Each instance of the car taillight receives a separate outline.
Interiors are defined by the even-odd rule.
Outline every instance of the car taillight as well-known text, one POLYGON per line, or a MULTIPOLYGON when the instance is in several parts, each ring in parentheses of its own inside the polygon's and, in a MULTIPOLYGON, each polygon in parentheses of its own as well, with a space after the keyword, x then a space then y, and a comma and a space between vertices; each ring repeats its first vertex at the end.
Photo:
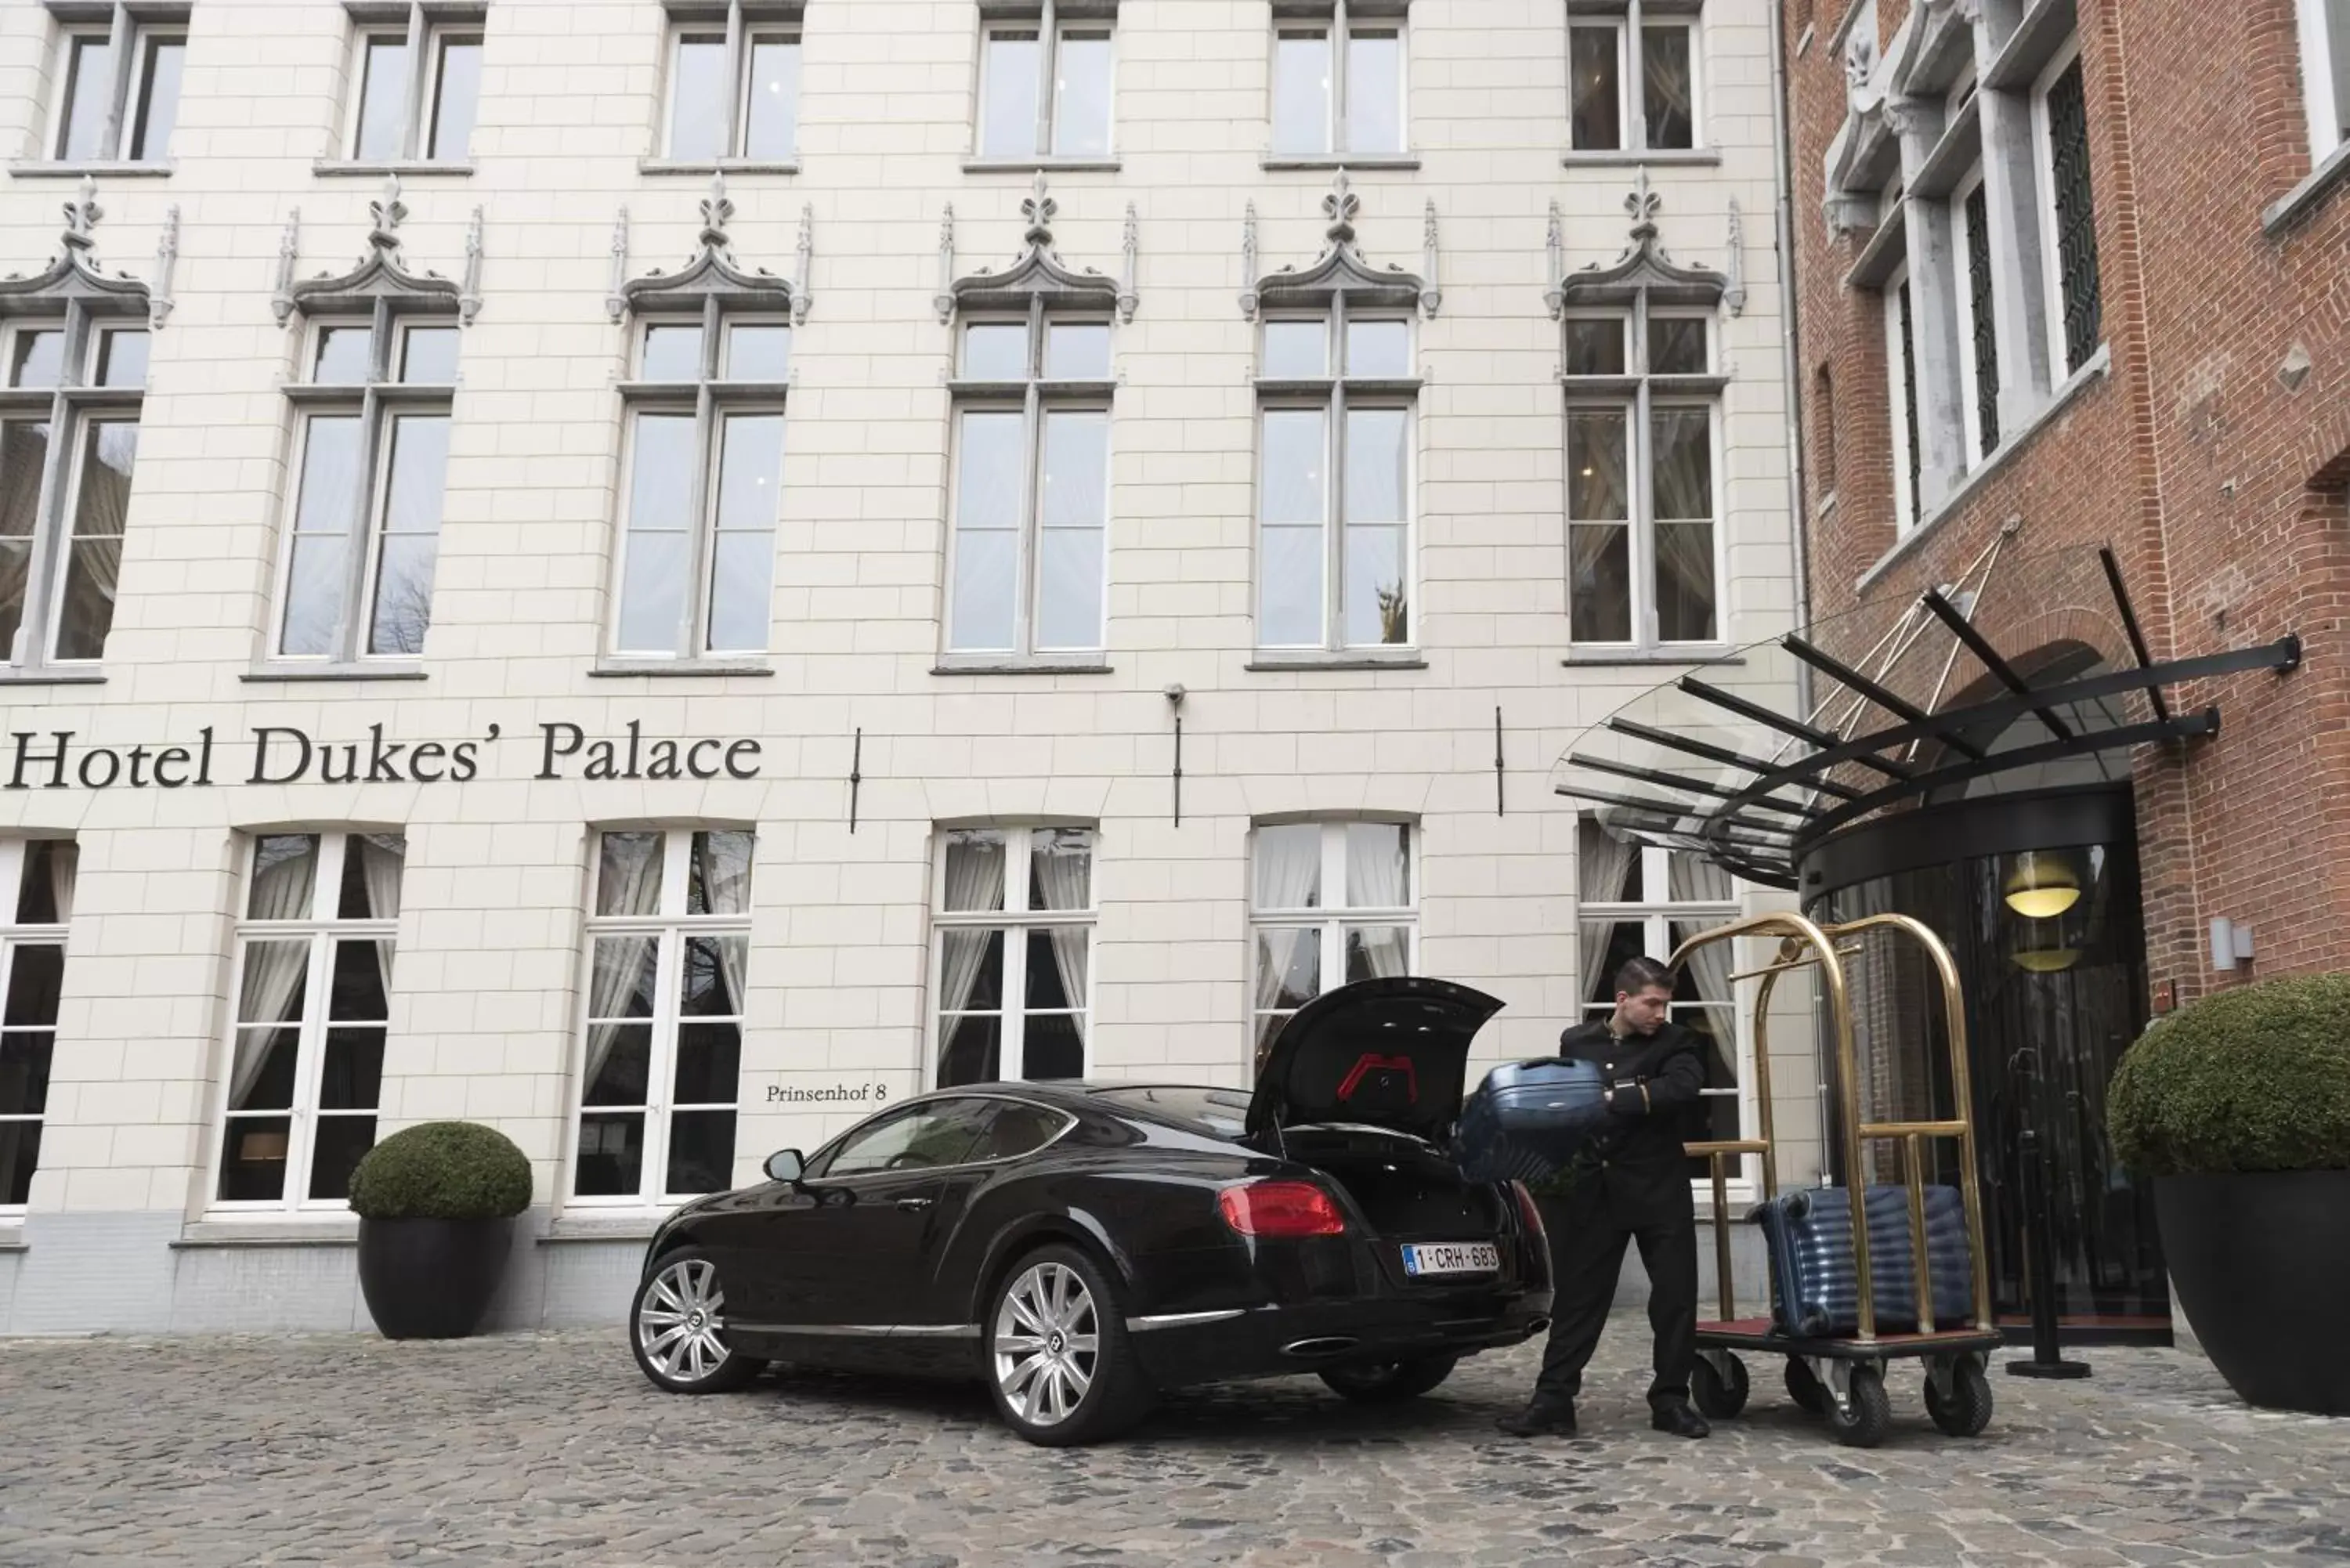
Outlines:
POLYGON ((1347 1222, 1329 1194, 1311 1182, 1288 1180, 1265 1180, 1223 1189, 1217 1200, 1223 1220, 1234 1231, 1249 1237, 1297 1238, 1344 1234, 1347 1222))
POLYGON ((1512 1181, 1511 1186, 1515 1197, 1522 1222, 1527 1233, 1538 1247, 1547 1250, 1546 1230, 1537 1204, 1530 1189, 1523 1181, 1512 1181))

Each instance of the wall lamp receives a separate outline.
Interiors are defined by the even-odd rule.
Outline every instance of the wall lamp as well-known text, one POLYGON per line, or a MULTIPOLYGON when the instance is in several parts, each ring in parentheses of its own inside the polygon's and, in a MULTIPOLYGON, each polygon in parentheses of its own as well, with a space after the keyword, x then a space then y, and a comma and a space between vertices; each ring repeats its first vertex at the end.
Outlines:
POLYGON ((2236 922, 2226 917, 2214 917, 2210 922, 2210 939, 2211 963, 2214 971, 2233 971, 2241 963, 2249 963, 2254 956, 2253 931, 2250 925, 2236 922))

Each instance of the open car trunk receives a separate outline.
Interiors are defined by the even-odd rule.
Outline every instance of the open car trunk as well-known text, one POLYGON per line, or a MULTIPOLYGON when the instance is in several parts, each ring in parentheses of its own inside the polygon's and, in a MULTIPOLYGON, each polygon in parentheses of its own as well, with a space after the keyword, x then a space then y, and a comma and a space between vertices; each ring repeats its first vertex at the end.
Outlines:
POLYGON ((1355 981, 1309 1001, 1289 1018, 1269 1048, 1247 1112, 1246 1129, 1260 1145, 1293 1128, 1348 1124, 1401 1133, 1445 1148, 1462 1109, 1466 1060, 1476 1033, 1503 1004, 1496 999, 1457 983, 1426 977, 1393 976, 1355 981))
POLYGON ((1280 1141, 1287 1158, 1320 1169, 1348 1196, 1377 1235, 1392 1240, 1454 1241, 1492 1238, 1503 1225, 1503 1196, 1492 1185, 1467 1182, 1448 1153, 1416 1137, 1368 1127, 1308 1126, 1283 1129, 1280 1141))

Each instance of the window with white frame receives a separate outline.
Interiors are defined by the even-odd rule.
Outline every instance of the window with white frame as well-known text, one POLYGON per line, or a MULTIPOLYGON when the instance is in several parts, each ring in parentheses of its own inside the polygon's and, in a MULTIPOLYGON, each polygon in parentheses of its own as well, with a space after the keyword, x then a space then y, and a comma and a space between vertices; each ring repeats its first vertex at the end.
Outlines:
POLYGON ((1960 336, 1961 405, 1969 467, 1991 454, 2000 443, 1999 405, 2000 372, 1994 310, 1995 275, 1986 188, 1979 167, 1961 181, 1950 204, 1955 223, 1961 292, 1960 336))
POLYGON ((2076 40, 2043 73, 2033 91, 2033 112, 2043 230, 2044 286, 2053 360, 2051 380, 2061 382, 2090 359, 2102 342, 2101 286, 2084 68, 2076 40))
POLYGON ((280 660, 347 664, 420 656, 430 626, 461 336, 452 299, 448 315, 416 313, 379 298, 369 315, 326 313, 306 318, 301 379, 286 389, 296 413, 296 478, 285 540, 272 656, 280 660))
POLYGON ((731 162, 785 163, 795 159, 801 80, 801 5, 758 5, 734 0, 733 4, 671 4, 666 42, 663 154, 668 161, 702 166, 731 162))
POLYGON ((745 830, 675 828, 598 833, 588 934, 590 979, 584 1033, 579 1123, 572 1193, 577 1199, 653 1205, 725 1189, 733 1186, 750 924, 754 835, 745 830))
POLYGON ((1700 146, 1700 29, 1698 0, 1569 0, 1570 147, 1576 152, 1685 151, 1700 146))
POLYGON ((1396 647, 1411 643, 1416 405, 1419 382, 1413 373, 1412 323, 1405 310, 1359 307, 1343 292, 1315 312, 1272 310, 1262 322, 1258 381, 1260 421, 1258 645, 1267 649, 1396 647))
POLYGON ((47 150, 49 159, 70 163, 111 162, 161 163, 166 161, 181 98, 189 16, 186 6, 154 8, 115 1, 109 5, 56 7, 67 19, 61 27, 53 78, 54 93, 47 150))
POLYGON ((1103 158, 1113 152, 1115 5, 1043 0, 1042 5, 983 9, 975 151, 981 158, 1006 160, 1103 158))
POLYGON ((1565 315, 1564 384, 1567 401, 1567 475, 1571 638, 1577 644, 1648 646, 1721 641, 1720 379, 1714 372, 1712 315, 1702 307, 1658 306, 1643 296, 1629 309, 1568 309, 1565 315))
POLYGON ((214 1197, 220 1208, 278 1210, 347 1207, 353 1168, 374 1143, 389 1024, 394 948, 406 845, 396 833, 330 832, 254 835, 246 840, 245 902, 236 935, 232 1030, 214 1197))
MULTIPOLYGON (((22 673, 89 666, 101 658, 115 610, 147 371, 149 337, 142 297, 135 303, 74 295, 57 299, 57 315, 0 316, 0 366, 6 373, 0 393, 0 648, 10 669, 22 673)), ((39 310, 44 300, 10 301, 9 309, 39 310)))
POLYGON ((947 645, 950 653, 1034 655, 1099 651, 1104 646, 1110 443, 1111 321, 1085 308, 1052 310, 1040 294, 1031 297, 1025 318, 978 313, 961 321, 955 381, 956 452, 947 645))
POLYGON ((1326 992, 1356 981, 1414 973, 1418 963, 1417 835, 1410 825, 1396 822, 1340 820, 1258 825, 1252 834, 1253 1035, 1257 1067, 1284 1024, 1299 1007, 1326 992))
POLYGON ((1907 265, 1897 269, 1882 290, 1882 318, 1885 337, 1897 532, 1905 534, 1920 521, 1921 459, 1913 299, 1907 265))
POLYGON ((2300 70, 2314 162, 2324 161, 2350 138, 2350 0, 2297 0, 2300 27, 2300 70))
POLYGON ((1271 155, 1284 160, 1401 155, 1408 148, 1407 5, 1360 0, 1290 4, 1277 0, 1274 9, 1271 155))
MULTIPOLYGON (((1617 974, 1630 959, 1645 956, 1663 962, 1687 939, 1736 918, 1740 912, 1734 881, 1724 869, 1689 852, 1648 846, 1619 836, 1586 815, 1578 826, 1578 935, 1584 1019, 1606 1018, 1615 1007, 1617 974)), ((1702 1111, 1690 1116, 1689 1141, 1735 1140, 1741 1134, 1741 1032, 1731 977, 1734 944, 1719 942, 1696 950, 1677 976, 1670 1016, 1705 1040, 1706 1079, 1702 1111)), ((1703 1161, 1691 1161, 1692 1179, 1708 1174, 1703 1161)))
POLYGON ((468 159, 478 117, 486 6, 385 3, 380 0, 348 0, 355 24, 343 158, 369 165, 405 162, 462 163, 468 159))
POLYGON ((1097 833, 1087 826, 1003 826, 947 829, 941 833, 935 895, 935 1086, 1083 1077, 1089 1062, 1097 833))
POLYGON ((61 994, 67 935, 71 919, 77 853, 72 840, 0 840, 0 889, 14 889, 13 915, 0 931, 0 1213, 21 1210, 28 1200, 30 1185, 37 1166, 61 994))

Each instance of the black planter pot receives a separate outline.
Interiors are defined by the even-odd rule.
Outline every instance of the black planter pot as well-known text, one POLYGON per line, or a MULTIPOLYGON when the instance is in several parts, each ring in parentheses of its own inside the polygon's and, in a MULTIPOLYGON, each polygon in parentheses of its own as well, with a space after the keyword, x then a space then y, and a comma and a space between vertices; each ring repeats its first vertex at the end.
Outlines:
POLYGON ((468 1337, 476 1330, 496 1292, 506 1263, 512 1227, 511 1218, 469 1220, 427 1219, 361 1220, 359 1233, 359 1273, 364 1299, 380 1331, 390 1340, 468 1337))
POLYGON ((2350 1170, 2164 1177, 2154 1184, 2160 1240, 2180 1304, 2206 1354, 2240 1397, 2254 1406, 2325 1415, 2350 1415, 2350 1357, 2342 1354, 2346 1303, 2350 1303, 2350 1170))

